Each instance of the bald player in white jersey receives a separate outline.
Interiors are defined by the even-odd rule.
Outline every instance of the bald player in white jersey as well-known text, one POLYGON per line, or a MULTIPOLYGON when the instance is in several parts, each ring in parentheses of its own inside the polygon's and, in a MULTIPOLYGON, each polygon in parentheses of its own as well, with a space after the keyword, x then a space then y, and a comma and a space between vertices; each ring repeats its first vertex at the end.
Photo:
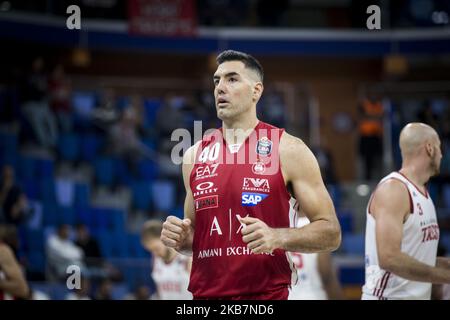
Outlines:
POLYGON ((156 284, 158 298, 162 300, 192 300, 192 295, 188 290, 192 258, 180 254, 172 248, 166 247, 160 239, 162 227, 162 221, 156 220, 149 220, 144 225, 141 232, 141 242, 145 249, 152 253, 153 257, 152 277, 156 284))
POLYGON ((366 300, 415 299, 430 299, 431 295, 432 284, 450 283, 450 258, 436 257, 439 238, 439 231, 434 204, 426 189, 426 184, 431 177, 438 174, 442 156, 440 139, 434 129, 424 123, 410 123, 403 128, 400 135, 400 147, 402 155, 402 167, 400 171, 394 172, 383 178, 372 195, 367 208, 367 215, 365 252, 365 281, 362 298, 366 300))

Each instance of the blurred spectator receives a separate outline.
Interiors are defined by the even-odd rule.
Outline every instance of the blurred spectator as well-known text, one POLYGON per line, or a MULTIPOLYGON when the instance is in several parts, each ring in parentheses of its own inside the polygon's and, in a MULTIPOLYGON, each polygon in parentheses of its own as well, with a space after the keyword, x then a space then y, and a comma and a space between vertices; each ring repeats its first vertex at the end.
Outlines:
POLYGON ((83 250, 85 261, 87 267, 99 267, 103 264, 101 253, 97 241, 93 238, 92 238, 86 225, 82 224, 78 224, 76 227, 76 236, 75 245, 76 245, 83 250))
POLYGON ((270 90, 265 96, 260 106, 259 105, 261 116, 261 120, 272 124, 278 127, 283 128, 285 127, 286 108, 283 99, 282 95, 274 90, 270 90))
MULTIPOLYGON (((288 300, 340 300, 344 298, 342 287, 339 281, 331 253, 327 252, 315 253, 310 253, 290 252, 291 258, 296 267, 298 279, 297 283, 291 288, 288 300)), ((296 227, 300 228, 310 223, 310 222, 300 208, 299 204, 294 198, 290 198, 291 212, 295 210, 299 218, 296 227)))
POLYGON ((51 297, 47 294, 44 292, 38 290, 32 289, 31 290, 31 300, 51 300, 51 297))
POLYGON ((374 178, 374 171, 381 162, 383 150, 383 119, 384 109, 381 100, 373 92, 369 92, 368 96, 359 107, 359 153, 362 159, 363 165, 363 179, 370 180, 374 178))
POLYGON ((165 246, 160 239, 162 228, 162 220, 148 220, 144 225, 141 231, 141 242, 144 248, 153 255, 152 277, 157 286, 157 298, 164 300, 188 300, 192 299, 192 294, 188 291, 189 277, 192 263, 192 259, 179 253, 172 248, 165 246))
POLYGON ((79 247, 83 252, 84 262, 86 266, 86 271, 90 278, 93 279, 99 278, 103 281, 106 279, 120 280, 122 276, 119 271, 113 266, 108 263, 103 259, 97 240, 91 236, 89 230, 87 226, 83 224, 78 224, 76 227, 76 236, 75 245, 79 247))
MULTIPOLYGON (((156 125, 161 139, 171 136, 173 130, 184 127, 184 118, 183 109, 185 108, 186 100, 184 96, 180 96, 173 94, 169 94, 165 99, 163 106, 160 109, 157 115, 156 125)), ((169 140, 171 139, 165 139, 163 141, 169 140)))
POLYGON ((73 292, 68 293, 65 298, 65 300, 91 300, 91 298, 89 294, 90 288, 90 283, 89 279, 85 277, 81 277, 80 285, 80 289, 73 289, 73 292))
POLYGON ((118 121, 120 117, 119 111, 117 109, 114 90, 109 88, 105 88, 100 97, 100 101, 98 106, 93 110, 91 115, 95 125, 103 130, 108 131, 111 125, 112 125, 118 121))
POLYGON ((95 300, 113 300, 112 296, 112 292, 113 286, 112 288, 112 283, 109 279, 105 279, 101 281, 99 285, 96 293, 94 297, 95 300))
POLYGON ((428 101, 418 113, 417 116, 418 122, 422 122, 427 124, 429 125, 439 132, 439 127, 440 129, 438 116, 434 113, 431 105, 428 101))
POLYGON ((59 64, 52 71, 48 86, 49 86, 49 92, 50 104, 51 108, 56 115, 59 123, 60 129, 64 132, 68 132, 72 131, 72 117, 71 112, 72 110, 70 102, 71 94, 71 85, 65 74, 63 65, 59 64))
POLYGON ((123 112, 119 122, 112 126, 109 133, 110 145, 110 149, 113 154, 120 157, 125 157, 134 159, 139 158, 142 154, 141 147, 141 143, 138 134, 137 130, 138 126, 138 120, 136 111, 132 108, 126 108, 123 112))
POLYGON ((335 170, 334 165, 334 161, 332 155, 327 146, 327 142, 324 137, 320 140, 322 145, 319 145, 312 147, 312 151, 316 157, 320 168, 322 177, 326 185, 327 184, 336 184, 337 182, 335 170))
POLYGON ((49 278, 53 278, 55 280, 60 280, 65 279, 67 275, 66 270, 71 265, 75 265, 81 268, 82 272, 86 269, 83 261, 84 257, 83 251, 80 247, 76 246, 72 240, 70 240, 70 228, 68 224, 63 224, 58 226, 56 234, 50 236, 47 241, 46 249, 48 265, 49 270, 48 271, 49 278))
POLYGON ((14 170, 11 166, 7 165, 2 168, 2 175, 0 183, 0 199, 1 207, 0 222, 18 225, 22 222, 29 218, 32 212, 28 205, 27 197, 20 187, 15 182, 15 175, 14 170))
POLYGON ((53 147, 57 144, 58 134, 57 124, 54 116, 49 107, 47 91, 47 77, 44 71, 44 61, 42 57, 37 57, 33 60, 30 73, 26 76, 22 84, 21 90, 22 102, 22 109, 25 117, 31 125, 37 138, 39 145, 46 147, 53 147))
POLYGON ((151 295, 149 287, 145 285, 138 285, 135 289, 133 293, 131 293, 127 294, 124 298, 124 300, 149 300, 151 299, 151 295))

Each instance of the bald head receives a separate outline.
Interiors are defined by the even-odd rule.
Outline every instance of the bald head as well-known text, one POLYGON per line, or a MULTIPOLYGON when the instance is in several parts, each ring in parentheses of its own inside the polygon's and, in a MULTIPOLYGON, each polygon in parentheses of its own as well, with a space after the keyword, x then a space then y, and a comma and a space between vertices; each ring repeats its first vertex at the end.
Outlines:
POLYGON ((403 158, 414 156, 420 149, 424 144, 439 141, 438 135, 434 129, 428 125, 423 123, 410 123, 402 129, 400 136, 400 147, 403 158))

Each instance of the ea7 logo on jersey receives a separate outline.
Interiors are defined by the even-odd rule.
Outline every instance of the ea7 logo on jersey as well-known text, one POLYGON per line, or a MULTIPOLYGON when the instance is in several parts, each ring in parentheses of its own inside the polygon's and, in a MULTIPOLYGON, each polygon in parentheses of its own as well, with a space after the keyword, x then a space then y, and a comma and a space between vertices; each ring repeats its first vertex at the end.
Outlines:
POLYGON ((243 183, 243 190, 248 191, 264 192, 268 193, 270 192, 270 188, 269 184, 268 179, 254 178, 244 178, 243 183))
POLYGON ((242 193, 242 206, 255 206, 267 197, 269 195, 264 194, 252 193, 242 193))
POLYGON ((204 166, 200 166, 196 168, 195 175, 195 179, 197 180, 207 178, 211 178, 217 176, 216 170, 219 165, 218 163, 214 164, 204 166))

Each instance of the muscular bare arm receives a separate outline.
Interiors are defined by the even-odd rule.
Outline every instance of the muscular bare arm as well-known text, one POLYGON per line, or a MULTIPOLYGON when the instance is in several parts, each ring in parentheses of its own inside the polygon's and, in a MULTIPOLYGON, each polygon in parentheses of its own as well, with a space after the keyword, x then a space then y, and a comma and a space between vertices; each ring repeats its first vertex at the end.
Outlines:
POLYGON ((199 141, 198 143, 188 149, 183 157, 183 166, 182 164, 183 179, 186 192, 186 196, 184 206, 184 219, 182 220, 174 216, 169 216, 163 224, 163 229, 161 235, 161 240, 166 246, 174 248, 179 252, 186 255, 192 255, 192 245, 195 222, 195 217, 194 202, 192 192, 190 188, 190 175, 195 162, 195 156, 200 143, 199 141))
POLYGON ((408 192, 406 188, 401 182, 391 179, 379 186, 373 197, 370 210, 376 222, 376 239, 379 263, 381 268, 391 272, 403 278, 415 281, 435 283, 450 283, 450 268, 439 263, 436 267, 425 264, 400 251, 403 234, 403 224, 406 220, 410 211, 410 204, 408 192))
POLYGON ((242 229, 243 239, 254 253, 270 252, 278 248, 288 251, 297 251, 305 253, 324 252, 337 249, 341 240, 341 232, 332 201, 324 185, 316 158, 305 144, 299 139, 285 133, 280 142, 280 152, 281 166, 285 182, 292 184, 295 196, 310 223, 302 228, 270 228, 261 220, 249 217, 240 219, 247 227, 242 229))
POLYGON ((29 298, 30 291, 20 267, 11 249, 5 245, 0 245, 0 270, 4 273, 5 277, 4 279, 0 279, 0 290, 19 298, 29 298))

